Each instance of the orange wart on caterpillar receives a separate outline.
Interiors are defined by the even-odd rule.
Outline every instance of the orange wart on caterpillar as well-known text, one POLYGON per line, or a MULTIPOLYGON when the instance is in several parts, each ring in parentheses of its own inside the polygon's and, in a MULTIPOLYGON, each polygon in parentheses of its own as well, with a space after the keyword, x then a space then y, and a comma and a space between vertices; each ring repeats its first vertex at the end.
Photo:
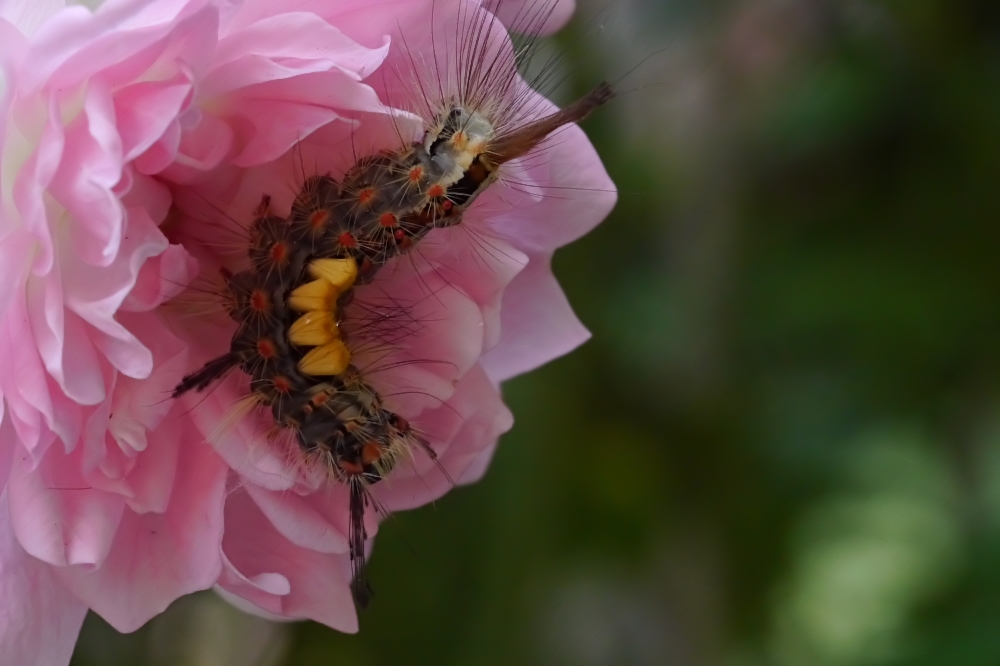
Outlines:
POLYGON ((518 74, 518 64, 534 50, 537 35, 552 24, 554 3, 502 6, 514 29, 529 34, 525 46, 515 48, 502 21, 476 2, 433 0, 393 4, 394 22, 354 23, 339 36, 363 47, 374 66, 360 70, 349 95, 333 86, 343 71, 317 79, 308 92, 328 105, 293 143, 287 135, 274 160, 190 174, 171 186, 176 209, 167 234, 201 260, 203 276, 167 310, 179 337, 195 340, 204 364, 178 381, 171 395, 183 400, 194 425, 233 468, 223 551, 228 561, 218 587, 267 612, 302 617, 314 612, 294 605, 295 583, 277 553, 285 551, 325 563, 326 592, 343 595, 345 570, 354 601, 363 608, 371 597, 364 562, 379 516, 430 502, 455 484, 473 481, 484 472, 498 437, 513 422, 499 397, 498 383, 573 349, 587 337, 550 272, 551 252, 597 225, 615 202, 614 188, 577 123, 615 94, 606 82, 561 110, 540 96, 518 74), (214 297, 227 317, 183 315, 183 305, 214 297), (241 559, 239 553, 270 538, 280 545, 273 557, 241 559), (291 586, 282 594, 251 583, 264 574, 282 574, 291 586), (229 220, 224 225, 205 218, 205 201, 229 220))

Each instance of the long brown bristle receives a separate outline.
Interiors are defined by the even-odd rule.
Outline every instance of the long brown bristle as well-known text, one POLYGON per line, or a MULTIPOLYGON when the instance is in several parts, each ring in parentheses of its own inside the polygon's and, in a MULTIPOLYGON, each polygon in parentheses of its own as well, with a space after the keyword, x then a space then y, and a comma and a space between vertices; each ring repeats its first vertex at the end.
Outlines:
POLYGON ((574 103, 559 111, 523 126, 492 141, 487 148, 486 152, 490 161, 497 166, 527 154, 555 130, 569 123, 579 123, 595 109, 601 106, 614 97, 614 90, 608 82, 603 82, 574 103))
POLYGON ((365 547, 367 536, 364 524, 365 507, 367 502, 366 491, 359 478, 350 482, 349 518, 350 524, 349 533, 349 552, 352 571, 351 592, 357 607, 363 611, 368 606, 373 593, 366 576, 365 547))
POLYGON ((238 364, 238 357, 232 353, 227 353, 206 363, 202 368, 184 377, 172 392, 172 397, 177 398, 191 390, 202 391, 212 383, 238 364))

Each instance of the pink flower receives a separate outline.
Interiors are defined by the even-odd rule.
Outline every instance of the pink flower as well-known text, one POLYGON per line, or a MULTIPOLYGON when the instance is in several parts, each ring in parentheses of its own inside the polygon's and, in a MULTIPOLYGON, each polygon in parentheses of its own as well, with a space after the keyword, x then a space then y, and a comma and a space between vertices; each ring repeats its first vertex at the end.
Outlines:
MULTIPOLYGON (((262 194, 271 194, 274 211, 287 211, 303 171, 342 174, 356 158, 423 132, 412 76, 415 54, 426 55, 463 20, 490 26, 484 39, 502 49, 506 35, 473 0, 400 0, 376 5, 361 0, 109 0, 94 12, 53 0, 0 0, 0 489, 0 663, 66 664, 87 607, 123 631, 134 630, 180 595, 216 585, 222 595, 255 612, 288 618, 312 618, 347 632, 358 628, 349 589, 347 489, 266 442, 267 416, 227 417, 247 388, 236 373, 205 393, 169 399, 181 376, 227 350, 234 325, 224 317, 184 313, 182 292, 193 280, 232 263, 233 220, 247 225, 262 194)), ((548 268, 553 250, 597 225, 614 203, 614 189, 582 131, 570 125, 536 157, 505 165, 506 179, 481 196, 459 227, 435 230, 410 255, 385 267, 371 284, 359 287, 346 321, 365 321, 365 313, 396 312, 381 324, 355 328, 354 361, 390 407, 424 433, 437 456, 402 461, 371 493, 388 511, 418 506, 485 472, 498 436, 513 423, 497 391, 499 382, 565 353, 587 338, 548 268), (404 330, 386 349, 367 344, 387 333, 379 325, 404 330)), ((544 115, 553 107, 527 91, 530 115, 544 115)), ((561 2, 543 26, 553 30, 569 13, 561 2)), ((517 17, 517 3, 504 3, 502 17, 517 17)))

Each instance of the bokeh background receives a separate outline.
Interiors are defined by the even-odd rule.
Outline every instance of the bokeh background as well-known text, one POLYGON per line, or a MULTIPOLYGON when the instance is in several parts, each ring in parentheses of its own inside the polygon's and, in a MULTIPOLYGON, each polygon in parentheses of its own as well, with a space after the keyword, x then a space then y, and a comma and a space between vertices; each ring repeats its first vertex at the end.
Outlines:
POLYGON ((223 666, 415 665, 456 666, 983 666, 1000 664, 1000 111, 1000 4, 993 0, 616 0, 582 4, 581 19, 554 40, 568 78, 554 96, 569 100, 603 77, 620 78, 625 95, 585 123, 621 192, 618 208, 596 232, 557 254, 556 271, 594 339, 578 351, 505 387, 517 421, 482 483, 454 491, 435 505, 400 515, 381 529, 370 570, 379 592, 355 637, 312 624, 276 625, 238 613, 209 593, 186 598, 134 635, 120 636, 92 614, 88 619, 72 666, 125 664, 223 666))

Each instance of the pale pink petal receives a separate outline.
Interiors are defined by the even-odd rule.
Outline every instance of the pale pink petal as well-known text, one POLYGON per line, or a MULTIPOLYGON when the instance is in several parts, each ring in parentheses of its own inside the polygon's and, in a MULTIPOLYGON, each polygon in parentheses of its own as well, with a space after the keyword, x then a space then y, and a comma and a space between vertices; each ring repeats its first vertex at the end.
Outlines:
MULTIPOLYGON (((138 380, 127 377, 118 377, 117 383, 112 402, 113 413, 109 416, 108 431, 123 447, 136 452, 145 450, 146 444, 142 432, 154 430, 161 425, 175 404, 173 400, 167 398, 186 371, 189 350, 184 341, 177 337, 162 320, 156 317, 129 313, 121 313, 117 316, 153 353, 155 364, 154 371, 149 377, 138 380)), ((164 425, 172 427, 178 425, 169 419, 164 425)))
POLYGON ((122 376, 117 377, 111 398, 90 416, 96 431, 85 440, 85 444, 91 438, 100 445, 99 454, 93 463, 84 467, 87 480, 95 487, 124 496, 129 508, 136 513, 155 512, 162 513, 167 510, 178 466, 181 432, 185 424, 182 411, 168 396, 186 369, 187 348, 153 317, 122 314, 123 322, 138 333, 153 352, 156 363, 154 371, 148 379, 137 380, 122 376))
POLYGON ((136 282, 119 309, 126 311, 141 312, 150 310, 181 293, 184 289, 198 274, 198 262, 180 245, 169 245, 162 253, 145 261, 136 278, 136 282))
POLYGON ((7 122, 17 121, 17 115, 27 115, 32 123, 37 123, 38 113, 47 114, 47 119, 39 132, 38 147, 13 177, 13 201, 16 208, 16 216, 12 212, 11 217, 19 220, 23 228, 34 237, 37 243, 32 269, 37 276, 52 271, 53 257, 53 239, 49 228, 45 203, 45 190, 57 171, 64 147, 64 129, 57 120, 62 112, 56 99, 52 99, 47 102, 38 101, 27 108, 15 107, 13 115, 7 122))
POLYGON ((155 513, 160 514, 167 512, 171 508, 169 503, 175 483, 182 447, 180 443, 180 427, 171 428, 171 424, 143 434, 148 440, 146 449, 142 455, 137 456, 135 465, 123 482, 124 488, 119 491, 127 498, 127 507, 135 514, 155 513))
MULTIPOLYGON (((0 16, 0 178, 6 179, 7 168, 3 156, 5 152, 4 145, 10 141, 7 136, 8 116, 5 110, 9 108, 16 89, 16 74, 19 63, 27 46, 27 41, 15 25, 0 16)), ((0 238, 5 237, 18 222, 13 219, 9 219, 4 215, 0 215, 0 238)), ((4 308, 0 295, 0 315, 4 308)), ((17 0, 0 0, 9 4, 17 0)))
POLYGON ((481 363, 492 380, 499 382, 531 370, 574 349, 589 338, 590 334, 579 321, 551 271, 551 256, 535 255, 531 259, 526 269, 516 277, 503 295, 501 343, 482 357, 481 363))
POLYGON ((219 553, 223 529, 222 506, 228 469, 212 450, 188 435, 167 512, 138 514, 126 510, 109 556, 100 569, 73 567, 60 569, 58 575, 65 585, 120 632, 134 631, 180 596, 211 587, 219 577, 222 565, 219 553))
POLYGON ((403 270, 395 274, 388 272, 368 288, 358 291, 357 302, 349 307, 345 318, 349 323, 353 319, 360 330, 347 329, 349 337, 373 339, 370 347, 357 350, 353 361, 387 400, 387 405, 406 414, 415 414, 448 400, 454 392, 456 383, 477 361, 483 352, 485 325, 480 308, 470 297, 431 270, 416 279, 408 279, 411 272, 403 270), (379 330, 364 331, 365 322, 373 318, 370 314, 391 307, 403 308, 405 314, 382 334, 379 330))
POLYGON ((458 485, 472 484, 480 481, 487 471, 497 447, 498 442, 494 442, 485 448, 469 458, 464 469, 455 481, 458 485))
MULTIPOLYGON (((309 499, 292 492, 271 491, 250 484, 246 486, 246 490, 258 507, 267 517, 278 532, 295 545, 322 553, 346 553, 348 549, 347 544, 346 513, 342 503, 339 507, 339 525, 335 525, 317 509, 313 507, 309 499)), ((337 516, 338 512, 330 512, 337 516)))
POLYGON ((235 153, 235 137, 234 128, 223 119, 195 108, 187 111, 181 119, 182 125, 193 125, 192 129, 184 131, 179 138, 179 144, 176 148, 176 153, 172 156, 175 161, 169 168, 163 170, 161 176, 172 180, 183 181, 183 174, 208 171, 221 165, 235 153))
POLYGON ((296 546, 282 536, 245 492, 237 491, 228 498, 226 509, 226 530, 222 547, 232 568, 220 581, 220 586, 232 593, 241 596, 270 613, 291 619, 313 619, 343 632, 357 632, 357 618, 348 583, 350 577, 348 559, 345 555, 324 554, 296 546))
POLYGON ((486 451, 492 450, 499 436, 513 425, 512 415, 504 405, 497 389, 481 369, 477 368, 467 374, 457 389, 453 399, 433 412, 423 414, 415 424, 423 429, 428 424, 427 432, 433 431, 433 422, 441 419, 453 423, 457 415, 458 430, 446 441, 430 440, 438 455, 436 464, 423 453, 416 453, 413 461, 405 461, 394 471, 392 476, 372 488, 373 495, 390 511, 409 509, 431 502, 451 489, 451 480, 461 483, 472 480, 473 473, 467 473, 468 468, 486 451), (438 465, 447 472, 447 476, 439 469, 438 465))
POLYGON ((34 244, 30 235, 19 230, 3 239, 5 254, 4 261, 0 261, 0 285, 5 285, 5 289, 0 290, 0 318, 4 315, 21 296, 19 306, 23 309, 23 287, 31 261, 31 253, 34 244))
POLYGON ((525 34, 550 34, 559 30, 568 22, 575 10, 575 0, 484 0, 483 5, 491 11, 513 31, 525 34))
POLYGON ((503 186, 486 193, 484 205, 498 211, 485 222, 495 235, 508 240, 514 246, 528 253, 548 253, 581 237, 590 231, 608 215, 617 200, 616 189, 589 140, 578 126, 570 125, 559 130, 550 137, 531 156, 509 167, 517 169, 515 180, 522 189, 522 183, 535 183, 535 190, 541 194, 541 200, 531 205, 524 195, 503 186), (502 208, 504 201, 519 200, 527 205, 502 208))
POLYGON ((69 455, 54 446, 34 470, 26 453, 15 457, 8 486, 12 528, 23 548, 30 554, 47 563, 61 567, 76 564, 100 566, 109 552, 125 507, 122 496, 92 488, 80 471, 81 447, 69 455))
POLYGON ((168 81, 141 81, 115 93, 114 102, 117 128, 122 138, 123 160, 131 160, 140 155, 162 137, 181 110, 192 93, 192 85, 187 77, 179 75, 168 81))
POLYGON ((13 458, 16 450, 20 448, 16 432, 11 421, 11 417, 4 415, 4 403, 0 394, 0 488, 6 488, 10 471, 13 463, 13 458))
MULTIPOLYGON (((43 367, 37 353, 32 347, 24 300, 23 290, 14 289, 14 300, 7 315, 0 323, 0 362, 5 369, 5 373, 0 373, 0 384, 3 388, 7 404, 7 416, 11 421, 21 443, 35 460, 39 460, 56 436, 49 426, 53 419, 52 399, 49 393, 43 367)), ((65 435, 73 437, 79 432, 79 423, 65 435)))
POLYGON ((135 169, 140 173, 146 175, 159 174, 172 165, 173 161, 177 158, 183 134, 179 121, 175 117, 167 126, 164 132, 155 143, 137 157, 133 163, 135 169))
POLYGON ((240 103, 239 115, 245 119, 248 136, 240 143, 242 147, 232 162, 238 166, 250 166, 271 161, 283 154, 293 145, 320 127, 342 117, 333 110, 306 104, 291 103, 272 100, 250 100, 240 103), (281 130, 276 132, 267 127, 272 123, 281 130))
POLYGON ((0 0, 0 18, 8 21, 20 31, 25 36, 32 36, 38 29, 42 25, 60 10, 64 9, 66 5, 65 0, 34 0, 29 2, 22 0, 0 0))
POLYGON ((115 123, 115 112, 109 91, 95 81, 87 90, 83 111, 65 128, 65 144, 59 166, 46 188, 74 219, 69 238, 73 253, 82 262, 95 266, 107 266, 116 258, 124 228, 124 209, 112 190, 122 175, 122 147, 115 123))
POLYGON ((54 575, 51 567, 33 558, 23 550, 12 532, 6 491, 0 495, 0 663, 21 666, 64 666, 69 663, 77 637, 88 607, 66 589, 54 575))
POLYGON ((194 396, 181 400, 186 409, 191 409, 192 420, 201 432, 207 434, 206 444, 210 443, 230 467, 251 482, 262 487, 277 490, 286 490, 295 486, 298 480, 298 470, 282 455, 267 443, 265 435, 267 424, 262 420, 239 419, 230 425, 230 415, 239 399, 247 394, 246 388, 237 390, 229 380, 223 380, 210 394, 194 396))
MULTIPOLYGON (((342 0, 338 2, 327 2, 323 0, 286 0, 279 5, 267 0, 247 0, 241 2, 237 11, 226 21, 226 29, 228 33, 244 30, 262 20, 283 12, 311 12, 322 18, 357 40, 356 30, 360 24, 370 29, 370 33, 376 35, 373 40, 359 40, 362 44, 370 45, 381 43, 382 37, 391 31, 391 27, 396 19, 405 24, 407 20, 420 15, 421 6, 410 14, 399 12, 407 7, 407 0, 398 0, 380 3, 377 11, 371 11, 372 4, 367 0, 342 0)), ((418 4, 410 0, 410 5, 418 4)))
MULTIPOLYGON (((192 28, 200 23, 211 25, 218 11, 205 0, 150 0, 140 3, 116 0, 106 2, 93 14, 81 7, 69 7, 44 25, 32 40, 31 57, 37 60, 25 85, 30 90, 36 86, 69 87, 104 70, 126 63, 173 33, 188 19, 192 28)), ((141 57, 132 67, 144 64, 141 57)), ((122 69, 119 74, 127 74, 129 69, 122 69)))
MULTIPOLYGON (((181 119, 182 135, 176 163, 164 170, 164 176, 179 182, 191 182, 197 172, 213 169, 226 158, 243 167, 276 159, 297 141, 339 116, 336 109, 373 110, 381 106, 371 89, 358 81, 373 72, 386 56, 387 44, 372 48, 358 44, 312 12, 285 12, 260 17, 256 22, 226 33, 215 52, 212 70, 199 82, 196 103, 204 107, 191 109, 181 119)), ((155 165, 143 162, 139 169, 151 174, 155 165)), ((170 147, 157 153, 164 156, 170 153, 170 147)))
POLYGON ((490 349, 499 342, 501 331, 500 317, 502 293, 515 277, 528 264, 528 257, 504 239, 494 235, 492 231, 479 221, 479 213, 473 211, 461 226, 434 230, 405 261, 398 262, 385 272, 399 272, 395 281, 406 281, 419 284, 426 280, 425 275, 435 275, 450 288, 456 288, 476 302, 480 308, 484 326, 484 350, 490 349))
POLYGON ((56 381, 67 398, 81 405, 94 405, 105 399, 104 368, 93 339, 83 321, 76 313, 63 311, 64 292, 56 281, 33 279, 27 285, 29 315, 37 344, 47 371, 56 381))
POLYGON ((287 78, 270 80, 241 89, 238 99, 225 106, 225 112, 234 126, 241 128, 241 152, 232 160, 235 165, 246 167, 267 163, 279 158, 294 146, 333 121, 345 119, 343 112, 385 113, 385 108, 373 89, 357 82, 349 73, 335 70, 302 74, 287 78))
POLYGON ((167 186, 159 180, 137 172, 131 166, 123 172, 123 180, 116 188, 131 217, 136 210, 144 211, 147 218, 157 225, 165 224, 168 220, 168 214, 173 204, 172 194, 167 186), (127 180, 127 187, 123 187, 127 180))
POLYGON ((364 47, 315 14, 303 12, 286 12, 281 14, 265 18, 222 39, 215 55, 216 67, 200 86, 201 94, 207 97, 219 96, 251 85, 334 68, 350 74, 357 80, 366 78, 382 63, 388 45, 375 49, 364 47))
POLYGON ((287 580, 279 574, 261 574, 253 580, 244 577, 236 571, 223 554, 224 570, 219 582, 214 588, 215 593, 242 612, 276 622, 289 622, 288 618, 282 616, 276 612, 265 610, 265 606, 274 606, 280 610, 280 597, 288 594, 290 586, 287 580), (229 591, 239 589, 239 594, 229 591))

